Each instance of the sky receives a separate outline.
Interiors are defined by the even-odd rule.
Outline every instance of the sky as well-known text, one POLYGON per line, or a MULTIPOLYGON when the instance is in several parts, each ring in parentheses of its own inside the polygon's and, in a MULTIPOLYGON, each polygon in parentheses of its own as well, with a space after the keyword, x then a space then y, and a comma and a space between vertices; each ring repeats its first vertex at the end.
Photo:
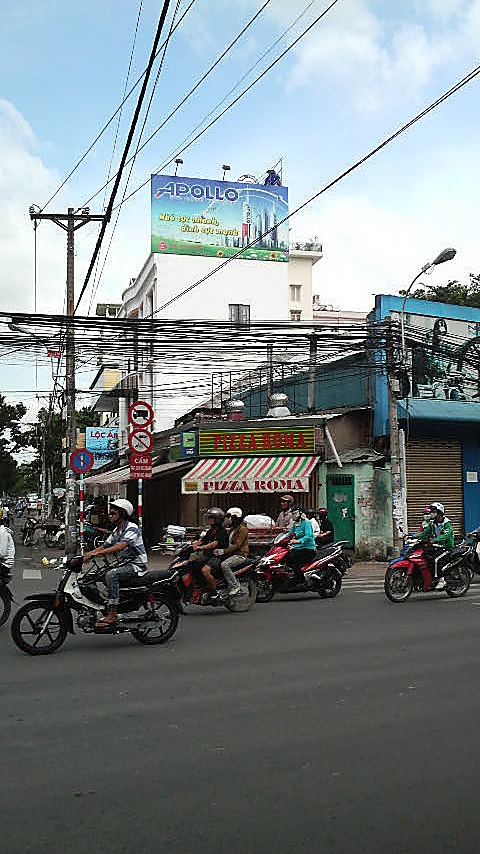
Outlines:
MULTIPOLYGON (((284 182, 289 188, 291 210, 318 191, 479 64, 480 47, 480 0, 338 0, 336 6, 227 114, 182 155, 184 176, 220 178, 222 163, 230 164, 232 181, 246 172, 259 176, 282 157, 284 182)), ((62 312, 65 286, 65 233, 52 222, 42 223, 37 230, 36 297, 34 291, 34 234, 27 210, 32 203, 43 207, 122 101, 137 19, 138 28, 127 90, 146 66, 161 6, 160 0, 83 0, 79 5, 53 0, 0 0, 0 282, 3 311, 62 312)), ((324 304, 343 309, 369 311, 376 293, 396 293, 447 245, 457 248, 456 260, 436 269, 428 283, 468 279, 469 272, 479 273, 478 228, 480 114, 478 78, 290 221, 292 240, 316 238, 323 244, 324 257, 314 268, 314 289, 324 304)), ((181 143, 301 14, 293 28, 244 80, 237 94, 328 6, 328 0, 271 0, 234 49, 137 157, 126 194, 142 184, 182 147, 181 143)), ((142 138, 151 134, 263 4, 260 0, 196 0, 170 42, 142 138)), ((123 205, 100 280, 88 288, 79 313, 95 312, 96 302, 118 302, 129 279, 137 274, 149 254, 149 183, 123 205)), ((115 151, 116 119, 45 211, 52 213, 88 204, 93 213, 103 213, 106 191, 99 192, 118 160, 135 104, 132 96, 122 112, 115 151)), ((76 291, 80 290, 99 227, 90 225, 76 232, 76 291)), ((5 357, 0 360, 0 386, 10 391, 23 382, 5 357)), ((180 0, 178 16, 187 8, 188 0, 180 0)), ((216 287, 214 278, 203 287, 216 287)))

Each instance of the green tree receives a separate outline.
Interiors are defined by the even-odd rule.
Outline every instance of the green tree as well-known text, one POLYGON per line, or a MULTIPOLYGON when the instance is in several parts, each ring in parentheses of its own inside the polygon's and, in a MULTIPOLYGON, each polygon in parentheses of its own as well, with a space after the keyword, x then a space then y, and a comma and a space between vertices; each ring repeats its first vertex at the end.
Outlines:
MULTIPOLYGON (((32 426, 25 436, 29 445, 36 450, 36 458, 30 465, 28 472, 28 478, 36 473, 37 485, 39 481, 42 465, 43 444, 45 446, 45 455, 46 469, 50 474, 50 479, 52 488, 65 485, 65 471, 62 466, 62 441, 65 435, 65 425, 59 413, 54 413, 42 407, 38 414, 38 422, 32 426)), ((98 418, 98 413, 88 406, 76 412, 77 429, 83 431, 88 426, 95 426, 98 418)))
POLYGON ((17 464, 13 454, 26 445, 20 422, 27 410, 23 404, 7 404, 4 396, 0 394, 0 493, 10 492, 13 488, 17 477, 17 464))
MULTIPOLYGON (((411 292, 408 297, 418 299, 476 308, 480 308, 480 274, 471 274, 469 276, 469 283, 463 284, 455 280, 450 280, 447 284, 441 285, 425 285, 411 292)), ((405 294, 405 290, 399 292, 403 297, 405 294)))

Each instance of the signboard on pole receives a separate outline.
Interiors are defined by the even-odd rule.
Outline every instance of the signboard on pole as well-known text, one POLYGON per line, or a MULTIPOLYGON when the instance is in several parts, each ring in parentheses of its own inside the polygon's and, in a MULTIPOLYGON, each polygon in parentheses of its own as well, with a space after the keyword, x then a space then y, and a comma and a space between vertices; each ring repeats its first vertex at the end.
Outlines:
POLYGON ((154 413, 153 409, 149 403, 141 401, 138 401, 129 407, 128 416, 129 423, 134 427, 147 427, 151 425, 154 419, 154 413))
POLYGON ((93 468, 94 462, 93 454, 86 450, 77 450, 71 454, 69 459, 70 469, 79 474, 84 474, 88 472, 93 468))
POLYGON ((135 454, 140 456, 143 455, 148 455, 153 448, 154 440, 153 434, 147 428, 138 428, 133 430, 129 435, 129 442, 130 450, 135 454))
POLYGON ((152 477, 152 456, 139 456, 132 454, 130 458, 130 479, 148 479, 152 477))
POLYGON ((191 255, 224 258, 231 257, 246 247, 238 258, 267 261, 289 262, 288 197, 287 187, 192 178, 176 177, 169 175, 151 175, 151 203, 152 223, 151 252, 156 253, 191 255))

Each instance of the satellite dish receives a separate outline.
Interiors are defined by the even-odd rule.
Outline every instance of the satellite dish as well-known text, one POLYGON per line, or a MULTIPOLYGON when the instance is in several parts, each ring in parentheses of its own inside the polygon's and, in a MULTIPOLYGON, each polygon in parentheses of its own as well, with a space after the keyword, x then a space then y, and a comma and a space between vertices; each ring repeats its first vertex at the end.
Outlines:
POLYGON ((237 179, 237 183, 239 183, 259 184, 259 183, 258 179, 254 176, 249 174, 243 174, 237 179))

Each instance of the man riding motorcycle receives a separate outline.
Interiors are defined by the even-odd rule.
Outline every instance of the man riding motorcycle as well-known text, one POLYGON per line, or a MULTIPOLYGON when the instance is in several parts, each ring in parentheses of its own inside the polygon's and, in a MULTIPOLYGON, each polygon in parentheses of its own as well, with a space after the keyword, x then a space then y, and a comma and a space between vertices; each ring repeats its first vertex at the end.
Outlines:
POLYGON ((207 513, 207 519, 209 527, 207 531, 200 540, 192 544, 192 550, 198 554, 190 564, 192 571, 198 573, 200 572, 204 579, 213 602, 218 595, 216 592, 216 583, 212 570, 216 569, 218 565, 218 558, 215 558, 214 551, 218 549, 226 549, 229 545, 228 540, 228 536, 223 524, 225 515, 223 511, 219 508, 210 508, 207 513))
MULTIPOLYGON (((454 536, 452 522, 445 516, 444 505, 439 502, 434 502, 429 506, 429 518, 424 521, 421 532, 416 535, 416 539, 424 541, 426 545, 424 548, 424 556, 433 572, 434 582, 438 577, 438 571, 439 565, 448 552, 454 548, 454 536)), ((441 586, 442 581, 438 582, 441 586)), ((439 586, 437 583, 437 590, 439 586)))
POLYGON ((140 528, 130 520, 134 510, 132 503, 125 499, 118 499, 110 503, 109 520, 115 527, 102 546, 83 555, 83 563, 87 562, 96 556, 109 555, 117 555, 122 561, 121 565, 106 571, 105 580, 108 591, 108 597, 109 611, 106 617, 97 623, 98 628, 107 628, 118 621, 117 607, 120 601, 119 594, 120 581, 126 581, 132 577, 145 575, 148 570, 148 562, 140 528))
POLYGON ((243 513, 241 509, 237 507, 233 507, 227 510, 226 516, 227 524, 229 528, 229 544, 225 549, 219 548, 214 550, 214 556, 222 558, 220 566, 228 586, 228 594, 231 596, 241 594, 241 587, 238 582, 233 570, 244 564, 249 552, 248 537, 248 529, 243 520, 243 513))
POLYGON ((293 526, 290 535, 290 542, 291 548, 286 558, 285 562, 288 567, 294 570, 296 580, 303 582, 303 577, 302 568, 314 560, 316 552, 315 540, 311 523, 306 518, 302 507, 297 505, 292 508, 293 526))

